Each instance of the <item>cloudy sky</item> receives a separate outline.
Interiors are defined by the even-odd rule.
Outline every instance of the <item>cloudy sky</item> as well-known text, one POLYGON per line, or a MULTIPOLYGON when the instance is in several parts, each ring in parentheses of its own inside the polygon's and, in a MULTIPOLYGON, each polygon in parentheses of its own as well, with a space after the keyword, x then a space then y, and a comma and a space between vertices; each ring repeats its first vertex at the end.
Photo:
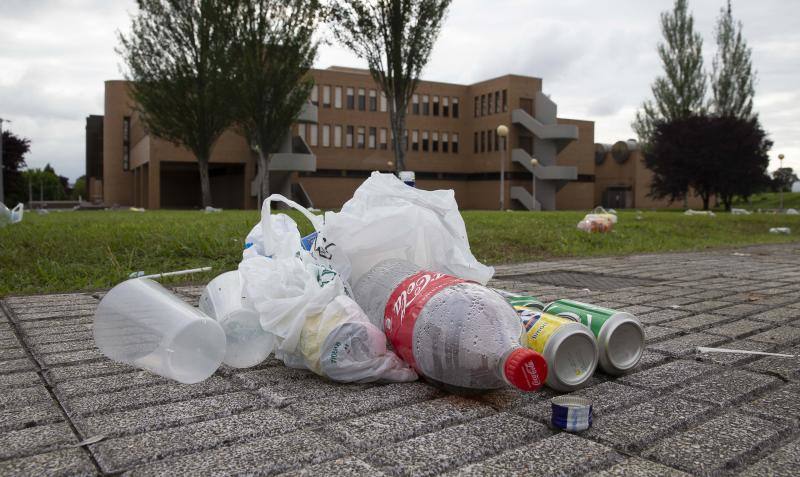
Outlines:
MULTIPOLYGON (((629 125, 640 102, 650 96, 650 85, 661 70, 655 47, 660 40, 659 12, 671 8, 672 0, 557 0, 454 0, 448 18, 424 75, 425 79, 458 83, 469 83, 509 73, 543 77, 545 91, 558 103, 559 116, 595 120, 595 142, 611 142, 633 136, 629 125)), ((0 117, 14 121, 5 127, 33 140, 28 166, 40 167, 49 162, 60 173, 74 179, 84 173, 84 132, 86 115, 103 113, 103 80, 122 78, 120 61, 115 52, 117 30, 126 31, 136 3, 129 0, 0 0, 0 117)), ((777 153, 786 154, 785 165, 800 169, 800 28, 800 2, 792 0, 733 0, 734 16, 744 22, 744 33, 753 51, 753 60, 758 73, 756 104, 763 125, 775 143, 770 170, 778 166, 777 153)), ((705 40, 706 67, 710 69, 714 49, 713 28, 723 0, 689 0, 697 25, 705 40)), ((337 46, 324 46, 317 57, 317 66, 364 66, 363 62, 337 46)))

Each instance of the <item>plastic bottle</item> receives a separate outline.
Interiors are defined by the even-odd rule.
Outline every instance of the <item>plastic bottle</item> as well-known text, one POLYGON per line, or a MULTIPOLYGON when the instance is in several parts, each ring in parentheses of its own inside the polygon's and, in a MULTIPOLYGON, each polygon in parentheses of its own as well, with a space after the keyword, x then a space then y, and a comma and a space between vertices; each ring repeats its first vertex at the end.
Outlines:
POLYGON ((424 271, 409 261, 390 259, 378 263, 358 281, 354 289, 355 300, 363 309, 372 323, 385 332, 396 353, 429 380, 457 392, 473 392, 477 390, 501 388, 510 385, 524 391, 537 391, 546 381, 547 367, 544 359, 539 353, 521 346, 520 339, 523 333, 523 327, 514 310, 500 295, 483 286, 441 273, 424 271))

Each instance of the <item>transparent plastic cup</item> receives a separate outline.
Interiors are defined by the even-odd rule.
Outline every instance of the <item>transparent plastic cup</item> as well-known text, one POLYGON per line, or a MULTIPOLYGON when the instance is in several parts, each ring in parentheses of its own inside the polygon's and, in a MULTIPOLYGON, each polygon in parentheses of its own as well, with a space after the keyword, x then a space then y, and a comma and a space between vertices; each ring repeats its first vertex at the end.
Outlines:
POLYGON ((157 283, 149 279, 138 278, 125 281, 110 290, 101 301, 96 312, 93 326, 96 345, 110 359, 128 364, 183 383, 190 384, 200 382, 212 375, 220 365, 225 354, 226 344, 225 334, 220 325, 197 308, 192 307, 157 283))
POLYGON ((213 279, 207 286, 200 299, 199 308, 220 324, 226 336, 227 342, 226 352, 223 362, 230 366, 238 368, 246 368, 254 366, 264 361, 270 353, 273 347, 273 337, 262 328, 259 315, 249 304, 243 292, 239 271, 231 271, 222 274, 213 279))

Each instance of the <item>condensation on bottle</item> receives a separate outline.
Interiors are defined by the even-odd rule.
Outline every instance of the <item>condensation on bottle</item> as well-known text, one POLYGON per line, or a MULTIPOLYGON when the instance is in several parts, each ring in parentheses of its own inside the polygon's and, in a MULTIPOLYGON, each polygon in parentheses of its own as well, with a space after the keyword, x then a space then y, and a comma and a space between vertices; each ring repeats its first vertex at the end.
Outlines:
POLYGON ((537 391, 546 380, 547 366, 541 355, 520 345, 523 327, 513 308, 500 295, 481 285, 439 273, 423 271, 411 262, 398 259, 390 259, 378 263, 358 281, 354 289, 355 300, 363 309, 372 323, 384 331, 398 354, 429 380, 444 385, 448 390, 465 392, 506 387, 510 385, 525 391, 537 391))

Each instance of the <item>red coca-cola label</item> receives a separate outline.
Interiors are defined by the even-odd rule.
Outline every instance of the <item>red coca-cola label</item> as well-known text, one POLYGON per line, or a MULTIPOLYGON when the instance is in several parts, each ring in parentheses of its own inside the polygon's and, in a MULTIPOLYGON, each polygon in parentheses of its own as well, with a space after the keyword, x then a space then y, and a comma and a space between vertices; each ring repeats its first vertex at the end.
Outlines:
POLYGON ((413 332, 415 323, 424 305, 435 295, 444 288, 464 282, 464 280, 448 275, 436 272, 422 271, 408 277, 394 290, 387 303, 384 315, 384 327, 385 333, 397 354, 405 361, 416 369, 416 364, 413 354, 413 332))

